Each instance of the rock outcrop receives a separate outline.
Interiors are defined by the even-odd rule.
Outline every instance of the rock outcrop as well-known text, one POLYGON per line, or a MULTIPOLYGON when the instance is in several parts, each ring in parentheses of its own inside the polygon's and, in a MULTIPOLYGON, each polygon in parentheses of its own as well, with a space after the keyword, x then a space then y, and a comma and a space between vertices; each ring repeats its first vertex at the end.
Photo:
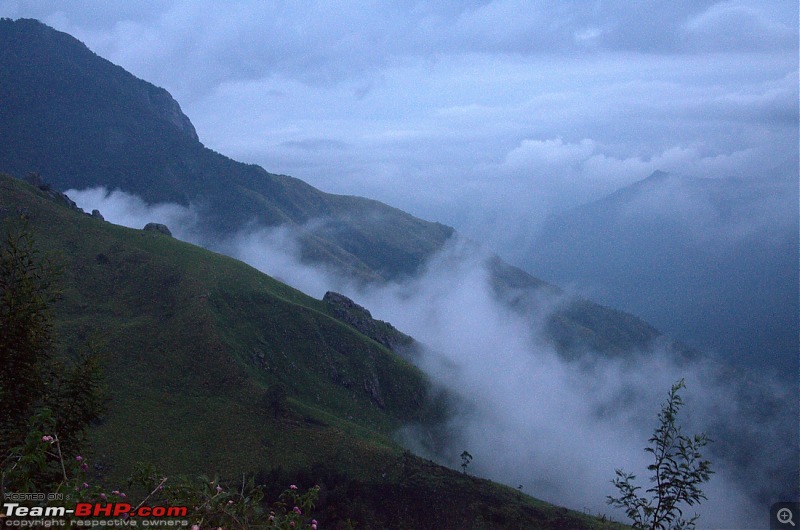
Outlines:
POLYGON ((158 223, 148 223, 142 230, 149 231, 155 231, 168 236, 172 237, 172 233, 166 225, 158 223))
POLYGON ((339 320, 351 326, 361 333, 388 348, 396 352, 401 349, 407 349, 414 344, 414 339, 398 330, 388 322, 374 319, 369 310, 359 305, 349 298, 341 294, 329 291, 324 295, 323 300, 333 315, 339 320))

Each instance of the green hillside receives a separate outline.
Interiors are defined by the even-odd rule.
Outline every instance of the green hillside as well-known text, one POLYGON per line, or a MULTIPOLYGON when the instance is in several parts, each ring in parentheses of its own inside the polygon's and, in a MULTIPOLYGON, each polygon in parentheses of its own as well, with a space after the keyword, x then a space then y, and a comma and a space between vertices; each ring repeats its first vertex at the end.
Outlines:
POLYGON ((137 461, 151 462, 168 473, 218 473, 225 478, 280 469, 285 476, 325 482, 331 491, 319 510, 333 519, 348 517, 359 518, 367 527, 465 528, 482 519, 489 527, 582 528, 600 523, 590 518, 533 500, 513 490, 428 463, 406 453, 392 439, 392 433, 406 422, 430 424, 445 417, 445 410, 430 403, 426 378, 418 369, 333 316, 329 304, 308 297, 242 263, 151 231, 136 230, 115 226, 70 208, 58 193, 43 191, 4 175, 0 179, 0 215, 9 222, 24 215, 40 250, 64 266, 59 283, 64 295, 56 308, 57 331, 66 356, 92 341, 99 349, 109 390, 107 413, 90 434, 97 478, 113 484, 132 472, 137 461))

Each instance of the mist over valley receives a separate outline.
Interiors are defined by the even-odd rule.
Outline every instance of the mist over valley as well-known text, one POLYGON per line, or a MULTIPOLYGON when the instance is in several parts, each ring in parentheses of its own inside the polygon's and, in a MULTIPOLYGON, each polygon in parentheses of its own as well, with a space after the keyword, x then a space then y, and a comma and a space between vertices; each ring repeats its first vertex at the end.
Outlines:
POLYGON ((537 500, 625 522, 625 512, 607 505, 616 468, 625 468, 645 483, 652 457, 644 450, 671 385, 684 380, 683 433, 707 433, 713 441, 704 451, 714 470, 697 511, 703 527, 744 528, 762 526, 771 503, 800 497, 799 395, 797 18, 791 3, 715 2, 657 7, 650 12, 625 1, 569 8, 557 2, 406 6, 392 3, 371 9, 316 3, 306 9, 243 3, 231 11, 169 2, 153 8, 134 2, 124 10, 52 9, 22 1, 0 5, 0 16, 40 18, 0 21, 0 170, 34 185, 3 183, 2 217, 16 207, 67 262, 67 301, 58 308, 70 348, 89 333, 90 321, 104 322, 109 336, 126 337, 124 355, 141 360, 112 374, 117 402, 93 433, 112 475, 140 458, 162 460, 180 472, 196 472, 202 458, 235 472, 265 472, 269 464, 326 476, 334 499, 354 491, 347 509, 379 525, 398 523, 417 501, 414 485, 462 492, 492 524, 507 528, 530 516, 555 529, 577 524, 580 514, 531 507, 537 500), (203 447, 192 457, 166 441, 169 418, 196 418, 198 433, 223 432, 230 454, 203 447), (127 427, 120 419, 137 403, 137 383, 146 415, 127 427), (380 516, 380 491, 393 491, 399 504, 380 516), (149 223, 162 223, 175 239, 139 230, 149 223), (479 491, 478 476, 513 487, 479 491), (77 218, 60 192, 95 218, 77 218), (124 453, 113 446, 114 435, 128 432, 124 453), (149 431, 147 413, 166 431, 149 431))

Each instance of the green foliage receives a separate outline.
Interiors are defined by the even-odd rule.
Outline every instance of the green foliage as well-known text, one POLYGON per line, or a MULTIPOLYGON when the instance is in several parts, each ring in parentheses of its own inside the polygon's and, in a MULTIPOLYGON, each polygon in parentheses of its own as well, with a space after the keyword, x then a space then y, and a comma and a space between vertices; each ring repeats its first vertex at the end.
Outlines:
POLYGON ((320 488, 316 486, 303 493, 294 485, 290 485, 268 509, 264 501, 264 487, 254 484, 254 479, 242 476, 240 483, 236 484, 221 480, 217 477, 200 476, 193 478, 182 476, 169 478, 160 473, 151 465, 141 465, 130 481, 131 486, 142 486, 150 492, 140 504, 189 507, 188 519, 199 528, 235 528, 239 529, 260 528, 281 529, 298 528, 317 528, 317 521, 311 516, 320 488))
POLYGON ((669 393, 669 399, 664 403, 658 416, 659 424, 644 451, 652 454, 655 462, 647 467, 652 472, 651 481, 655 484, 646 490, 650 497, 639 496, 640 487, 632 484, 636 476, 618 469, 613 483, 620 493, 619 497, 608 496, 608 503, 625 509, 627 515, 633 522, 635 528, 645 528, 654 530, 669 529, 693 529, 699 516, 695 515, 687 520, 683 518, 683 505, 694 506, 706 498, 700 486, 709 479, 712 473, 710 461, 704 460, 700 450, 712 440, 704 433, 689 437, 681 433, 681 428, 676 423, 677 415, 684 402, 678 393, 685 385, 682 379, 673 385, 669 393))
POLYGON ((49 383, 46 404, 53 412, 55 420, 54 432, 62 436, 62 447, 66 450, 78 454, 84 446, 86 429, 106 411, 107 388, 100 363, 100 357, 91 346, 87 349, 78 353, 76 358, 66 361, 58 359, 52 361, 45 372, 49 383))
POLYGON ((7 223, 5 237, 0 243, 0 361, 0 454, 5 455, 24 440, 28 419, 42 409, 47 409, 54 424, 52 429, 70 441, 69 449, 77 450, 86 428, 103 410, 104 397, 100 366, 96 354, 83 352, 70 362, 55 356, 56 341, 54 337, 52 305, 61 297, 54 284, 61 276, 60 270, 36 248, 31 231, 24 219, 16 223, 7 223))
POLYGON ((43 371, 51 357, 53 346, 51 305, 59 296, 51 284, 56 274, 53 264, 41 257, 39 251, 35 249, 31 233, 22 227, 23 221, 15 224, 7 223, 5 236, 0 244, 0 454, 6 454, 11 447, 19 443, 24 435, 25 426, 35 407, 47 391, 46 382, 43 377, 43 371))
MULTIPOLYGON (((32 417, 23 443, 12 449, 0 467, 0 494, 7 492, 22 493, 40 493, 61 494, 64 507, 74 507, 77 502, 106 500, 108 496, 103 491, 99 484, 90 485, 87 481, 89 467, 85 457, 78 453, 68 452, 64 448, 78 445, 62 439, 55 433, 56 419, 50 409, 42 408, 32 417)), ((115 491, 108 494, 123 498, 126 494, 115 491)))
POLYGON ((83 352, 74 362, 66 362, 53 355, 56 344, 53 334, 52 306, 59 297, 52 283, 58 276, 57 268, 36 249, 29 229, 24 221, 7 225, 6 237, 0 244, 0 374, 0 454, 2 458, 0 492, 10 488, 14 491, 35 491, 59 477, 66 481, 66 473, 61 456, 63 450, 78 454, 88 425, 102 412, 104 401, 101 371, 95 355, 83 352), (55 442, 61 464, 60 470, 54 466, 43 442, 55 442), (58 436, 64 437, 70 442, 62 444, 58 436))
POLYGON ((48 492, 59 506, 74 509, 79 502, 130 504, 133 513, 143 506, 187 507, 186 517, 195 529, 216 528, 259 529, 304 529, 317 530, 317 522, 311 515, 319 493, 319 486, 314 487, 303 493, 294 485, 289 486, 269 508, 265 509, 263 487, 255 485, 253 478, 247 479, 243 474, 241 484, 229 484, 216 477, 210 479, 205 476, 190 478, 179 476, 171 479, 161 474, 151 465, 141 465, 136 474, 129 479, 129 486, 135 490, 144 487, 146 492, 137 504, 124 492, 117 490, 109 491, 98 483, 90 484, 87 476, 88 464, 84 456, 65 453, 61 439, 56 435, 43 433, 52 432, 55 422, 49 409, 42 409, 32 420, 23 444, 14 448, 0 470, 0 492, 29 493, 48 492))

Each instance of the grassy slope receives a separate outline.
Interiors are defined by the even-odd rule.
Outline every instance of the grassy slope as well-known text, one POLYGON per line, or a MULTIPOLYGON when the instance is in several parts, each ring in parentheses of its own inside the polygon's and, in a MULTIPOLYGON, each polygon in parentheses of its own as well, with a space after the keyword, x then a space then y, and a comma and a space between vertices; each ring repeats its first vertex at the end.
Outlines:
MULTIPOLYGON (((154 422, 179 427, 190 437, 211 437, 221 442, 247 438, 247 443, 236 442, 225 452, 224 465, 249 463, 256 454, 268 455, 270 433, 257 428, 268 419, 259 401, 269 384, 285 382, 291 398, 305 403, 310 415, 356 418, 362 425, 385 436, 403 420, 414 419, 425 395, 425 377, 415 368, 326 314, 324 305, 234 260, 155 233, 127 229, 98 221, 53 204, 42 197, 27 195, 18 184, 3 180, 3 208, 12 211, 15 204, 29 204, 30 223, 42 248, 57 252, 64 267, 64 296, 59 308, 61 334, 74 348, 89 340, 102 344, 113 398, 108 421, 99 431, 139 433, 107 444, 132 443, 130 455, 155 456, 148 448, 150 436, 169 461, 191 465, 215 461, 199 453, 195 459, 184 450, 185 436, 176 437, 175 443, 158 439, 154 422), (386 408, 381 408, 363 387, 377 377, 386 408)), ((326 430, 316 425, 310 431, 326 430)), ((99 446, 107 445, 100 435, 99 446)))
POLYGON ((105 465, 106 480, 117 480, 130 473, 136 461, 150 461, 171 473, 219 473, 226 477, 281 466, 289 470, 308 469, 319 462, 348 479, 347 494, 362 500, 348 505, 346 514, 386 526, 458 526, 483 518, 492 527, 578 528, 595 525, 596 521, 531 499, 512 490, 427 463, 403 452, 391 439, 391 432, 407 420, 425 420, 426 379, 416 368, 327 314, 325 305, 234 260, 155 233, 122 228, 94 219, 62 206, 39 190, 7 177, 0 177, 0 213, 9 218, 24 210, 40 248, 64 265, 63 298, 57 309, 59 336, 68 348, 80 348, 89 341, 99 343, 109 387, 109 409, 102 424, 93 431, 94 461, 105 465), (277 419, 261 402, 266 388, 280 382, 287 386, 291 412, 277 419))

